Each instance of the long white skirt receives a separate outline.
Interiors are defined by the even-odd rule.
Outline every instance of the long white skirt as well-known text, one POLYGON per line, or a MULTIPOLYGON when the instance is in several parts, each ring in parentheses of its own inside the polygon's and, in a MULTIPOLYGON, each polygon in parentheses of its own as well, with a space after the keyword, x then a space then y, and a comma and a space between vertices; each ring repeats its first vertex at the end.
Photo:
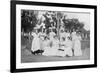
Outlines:
POLYGON ((63 57, 68 55, 69 56, 73 56, 72 48, 69 46, 67 47, 63 46, 59 48, 63 50, 59 50, 57 56, 62 56, 63 57))
POLYGON ((49 56, 57 56, 57 51, 58 53, 57 47, 45 47, 45 49, 42 55, 49 56))
POLYGON ((32 47, 31 48, 32 52, 33 52, 40 49, 40 45, 39 38, 34 38, 32 41, 32 47))
POLYGON ((75 40, 73 45, 74 55, 75 56, 81 56, 82 54, 81 46, 81 42, 79 40, 75 40))

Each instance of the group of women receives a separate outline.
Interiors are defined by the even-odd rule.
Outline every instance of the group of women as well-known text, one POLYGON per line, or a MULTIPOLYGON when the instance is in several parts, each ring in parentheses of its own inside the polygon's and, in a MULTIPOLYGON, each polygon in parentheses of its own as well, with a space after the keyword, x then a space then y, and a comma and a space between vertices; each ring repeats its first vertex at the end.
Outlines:
POLYGON ((68 56, 81 56, 82 55, 81 44, 81 37, 79 33, 75 31, 74 31, 71 33, 70 33, 67 31, 62 30, 59 32, 59 36, 57 36, 55 32, 52 30, 50 30, 49 34, 46 34, 46 32, 40 32, 42 31, 38 32, 38 30, 34 30, 36 31, 32 32, 33 39, 32 42, 31 51, 33 52, 39 50, 43 50, 44 52, 43 51, 42 55, 47 56, 59 56, 63 57, 68 56))

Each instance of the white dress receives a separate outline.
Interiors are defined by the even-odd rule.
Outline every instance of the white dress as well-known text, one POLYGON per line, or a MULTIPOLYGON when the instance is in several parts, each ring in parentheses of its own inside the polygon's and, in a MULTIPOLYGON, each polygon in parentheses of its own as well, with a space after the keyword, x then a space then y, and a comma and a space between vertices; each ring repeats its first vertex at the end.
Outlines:
POLYGON ((60 31, 60 40, 61 42, 63 37, 64 39, 66 37, 66 33, 65 32, 61 33, 60 31))
POLYGON ((43 43, 43 50, 45 51, 47 48, 48 46, 49 48, 50 40, 46 39, 48 40, 45 40, 41 43, 43 43))
MULTIPOLYGON (((48 56, 57 56, 57 54, 59 46, 59 40, 53 40, 53 44, 51 48, 50 45, 49 45, 45 47, 43 55, 48 56)), ((47 43, 47 42, 46 41, 46 43, 47 43)))
POLYGON ((70 37, 70 33, 66 33, 66 40, 65 38, 66 44, 65 43, 66 48, 65 51, 66 55, 71 56, 73 56, 72 47, 73 47, 72 43, 73 44, 71 40, 67 38, 70 37))
POLYGON ((58 51, 57 56, 62 56, 62 57, 66 56, 65 51, 66 48, 65 43, 67 42, 63 41, 60 41, 60 46, 58 51))
POLYGON ((62 56, 63 57, 67 55, 68 56, 73 56, 72 47, 72 41, 68 39, 68 36, 66 36, 65 41, 61 41, 60 44, 60 46, 61 44, 60 49, 64 51, 60 51, 59 49, 58 56, 62 56))
POLYGON ((42 55, 47 56, 49 56, 50 52, 49 50, 51 49, 50 44, 50 40, 44 40, 43 43, 43 49, 44 51, 42 55))
POLYGON ((74 51, 73 47, 74 49, 74 45, 76 37, 76 32, 72 32, 71 36, 72 38, 72 48, 74 51))
POLYGON ((39 37, 40 47, 41 51, 43 48, 43 42, 44 38, 41 32, 38 33, 39 37))
POLYGON ((81 44, 81 36, 74 35, 72 38, 73 42, 73 44, 74 56, 81 56, 82 55, 81 44))
POLYGON ((36 51, 36 50, 40 49, 40 43, 38 35, 36 33, 32 33, 33 38, 34 37, 32 41, 32 45, 31 48, 32 52, 36 51))
POLYGON ((54 32, 50 32, 49 34, 50 42, 52 43, 54 39, 55 34, 56 35, 54 32))
POLYGON ((66 33, 65 37, 66 35, 66 39, 68 37, 70 37, 70 33, 66 33))
POLYGON ((54 39, 52 43, 51 54, 53 56, 57 56, 58 51, 59 47, 59 40, 58 39, 54 39))
POLYGON ((73 56, 72 47, 72 41, 66 38, 66 45, 65 43, 66 48, 64 52, 65 52, 65 54, 69 56, 73 56))

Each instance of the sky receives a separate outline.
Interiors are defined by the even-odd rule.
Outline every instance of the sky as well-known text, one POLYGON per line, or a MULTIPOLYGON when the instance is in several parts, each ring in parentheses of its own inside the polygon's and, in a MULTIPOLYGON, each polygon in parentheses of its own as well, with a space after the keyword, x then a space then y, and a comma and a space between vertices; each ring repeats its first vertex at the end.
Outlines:
POLYGON ((68 12, 64 12, 65 15, 67 15, 67 18, 78 18, 80 22, 83 22, 84 23, 84 27, 86 30, 90 30, 90 14, 88 13, 80 13, 68 12))

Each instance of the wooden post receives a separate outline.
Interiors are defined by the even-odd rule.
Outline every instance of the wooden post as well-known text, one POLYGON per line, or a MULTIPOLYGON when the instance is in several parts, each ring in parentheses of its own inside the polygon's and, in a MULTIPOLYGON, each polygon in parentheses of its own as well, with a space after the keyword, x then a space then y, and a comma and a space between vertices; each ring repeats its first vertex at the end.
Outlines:
POLYGON ((60 33, 59 29, 60 23, 60 17, 58 16, 58 12, 56 13, 57 17, 57 35, 60 40, 59 32, 60 33))

